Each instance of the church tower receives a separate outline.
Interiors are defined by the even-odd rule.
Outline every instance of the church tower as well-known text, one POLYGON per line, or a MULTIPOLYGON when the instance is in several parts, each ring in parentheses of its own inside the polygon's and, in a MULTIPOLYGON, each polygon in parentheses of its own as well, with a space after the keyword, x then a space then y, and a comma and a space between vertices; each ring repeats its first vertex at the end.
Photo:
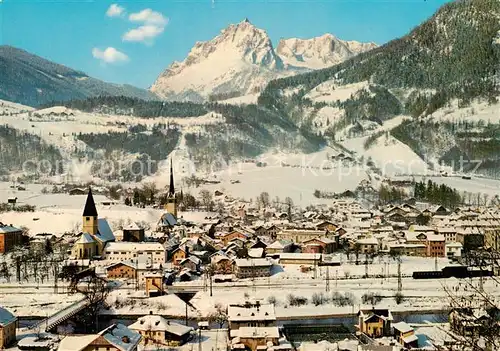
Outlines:
POLYGON ((90 186, 89 189, 88 194, 83 213, 83 233, 88 233, 95 237, 98 233, 98 215, 93 197, 92 192, 90 186))
POLYGON ((177 218, 177 200, 175 192, 173 170, 172 161, 171 159, 170 176, 170 181, 169 190, 167 196, 167 203, 165 207, 165 210, 171 214, 176 218, 177 218))

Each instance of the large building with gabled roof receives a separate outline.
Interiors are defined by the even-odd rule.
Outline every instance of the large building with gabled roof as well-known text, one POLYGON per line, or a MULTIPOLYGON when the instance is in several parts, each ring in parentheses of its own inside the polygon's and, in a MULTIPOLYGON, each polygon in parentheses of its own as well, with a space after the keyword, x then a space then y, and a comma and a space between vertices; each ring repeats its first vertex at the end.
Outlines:
POLYGON ((115 238, 109 224, 106 219, 98 218, 98 214, 92 192, 91 187, 89 189, 82 216, 83 222, 82 231, 79 238, 75 243, 72 250, 72 257, 78 259, 85 259, 102 256, 106 245, 110 242, 114 242, 115 238))

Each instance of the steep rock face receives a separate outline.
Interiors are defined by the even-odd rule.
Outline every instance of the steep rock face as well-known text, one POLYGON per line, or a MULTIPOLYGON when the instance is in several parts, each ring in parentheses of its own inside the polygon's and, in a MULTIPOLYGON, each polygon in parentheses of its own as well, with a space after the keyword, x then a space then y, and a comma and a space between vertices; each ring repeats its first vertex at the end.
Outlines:
POLYGON ((308 39, 299 39, 295 38, 287 39, 282 39, 277 46, 277 52, 285 63, 291 66, 298 67, 302 67, 312 69, 320 69, 340 63, 358 54, 372 49, 378 46, 374 43, 362 43, 354 41, 344 41, 337 38, 331 34, 326 34, 319 37, 308 39))
POLYGON ((246 19, 240 23, 230 25, 217 36, 209 41, 196 43, 183 62, 174 62, 162 73, 151 87, 152 91, 164 98, 171 100, 192 101, 200 102, 215 97, 222 98, 257 93, 272 79, 291 75, 313 69, 323 68, 338 63, 359 53, 374 48, 375 44, 366 44, 355 42, 344 42, 329 34, 324 36, 307 40, 297 39, 281 40, 276 51, 269 37, 265 31, 256 27, 246 19))
POLYGON ((172 63, 158 78, 151 88, 152 91, 165 98, 183 100, 204 100, 211 94, 222 94, 235 92, 244 93, 256 91, 269 80, 278 77, 284 66, 280 57, 276 55, 272 43, 265 31, 254 26, 247 19, 235 25, 230 25, 212 40, 205 42, 197 42, 184 61, 172 63))

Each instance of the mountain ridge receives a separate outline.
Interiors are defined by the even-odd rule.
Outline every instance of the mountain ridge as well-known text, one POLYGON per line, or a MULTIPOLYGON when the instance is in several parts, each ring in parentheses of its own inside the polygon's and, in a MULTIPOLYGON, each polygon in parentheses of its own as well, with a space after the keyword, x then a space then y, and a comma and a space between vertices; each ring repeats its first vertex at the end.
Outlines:
POLYGON ((81 71, 54 62, 19 48, 3 44, 0 48, 0 75, 2 79, 0 83, 0 99, 11 101, 31 106, 37 106, 54 101, 61 101, 75 99, 81 99, 93 96, 104 95, 121 95, 146 99, 156 98, 153 93, 127 84, 123 85, 105 82, 92 77, 81 71))
MULTIPOLYGON (((207 101, 211 95, 231 96, 258 93, 270 80, 280 77, 292 75, 313 69, 322 68, 329 65, 340 62, 347 58, 374 47, 372 43, 366 44, 362 43, 342 41, 330 34, 324 48, 320 48, 318 43, 307 51, 302 44, 300 53, 296 53, 296 46, 291 47, 285 46, 286 42, 281 41, 276 50, 266 31, 257 27, 246 19, 236 24, 231 24, 210 40, 202 42, 196 42, 184 60, 172 62, 159 76, 149 89, 164 98, 174 100, 189 100, 199 102, 207 101), (279 53, 280 47, 287 58, 287 64, 279 53), (307 60, 310 56, 315 59, 314 64, 308 65, 307 60), (306 58, 306 62, 299 62, 296 55, 306 58), (315 57, 321 56, 322 62, 315 57), (336 51, 338 46, 342 50, 336 51)), ((317 38, 307 39, 301 39, 291 38, 301 43, 307 43, 317 38)))

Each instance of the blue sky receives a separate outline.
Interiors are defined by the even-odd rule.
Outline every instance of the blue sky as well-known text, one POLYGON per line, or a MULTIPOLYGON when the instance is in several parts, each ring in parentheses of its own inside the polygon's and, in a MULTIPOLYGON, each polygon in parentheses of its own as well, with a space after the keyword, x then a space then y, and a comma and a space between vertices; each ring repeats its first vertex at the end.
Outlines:
POLYGON ((450 0, 230 0, 203 0, 145 0, 141 1, 131 0, 122 2, 103 0, 0 0, 0 43, 15 46, 78 70, 105 81, 130 84, 145 88, 149 87, 159 74, 174 60, 183 60, 195 42, 209 40, 231 23, 238 23, 246 17, 255 25, 266 30, 276 46, 280 38, 298 37, 305 38, 331 33, 344 40, 372 41, 381 44, 403 35, 433 14, 441 5, 450 0))

